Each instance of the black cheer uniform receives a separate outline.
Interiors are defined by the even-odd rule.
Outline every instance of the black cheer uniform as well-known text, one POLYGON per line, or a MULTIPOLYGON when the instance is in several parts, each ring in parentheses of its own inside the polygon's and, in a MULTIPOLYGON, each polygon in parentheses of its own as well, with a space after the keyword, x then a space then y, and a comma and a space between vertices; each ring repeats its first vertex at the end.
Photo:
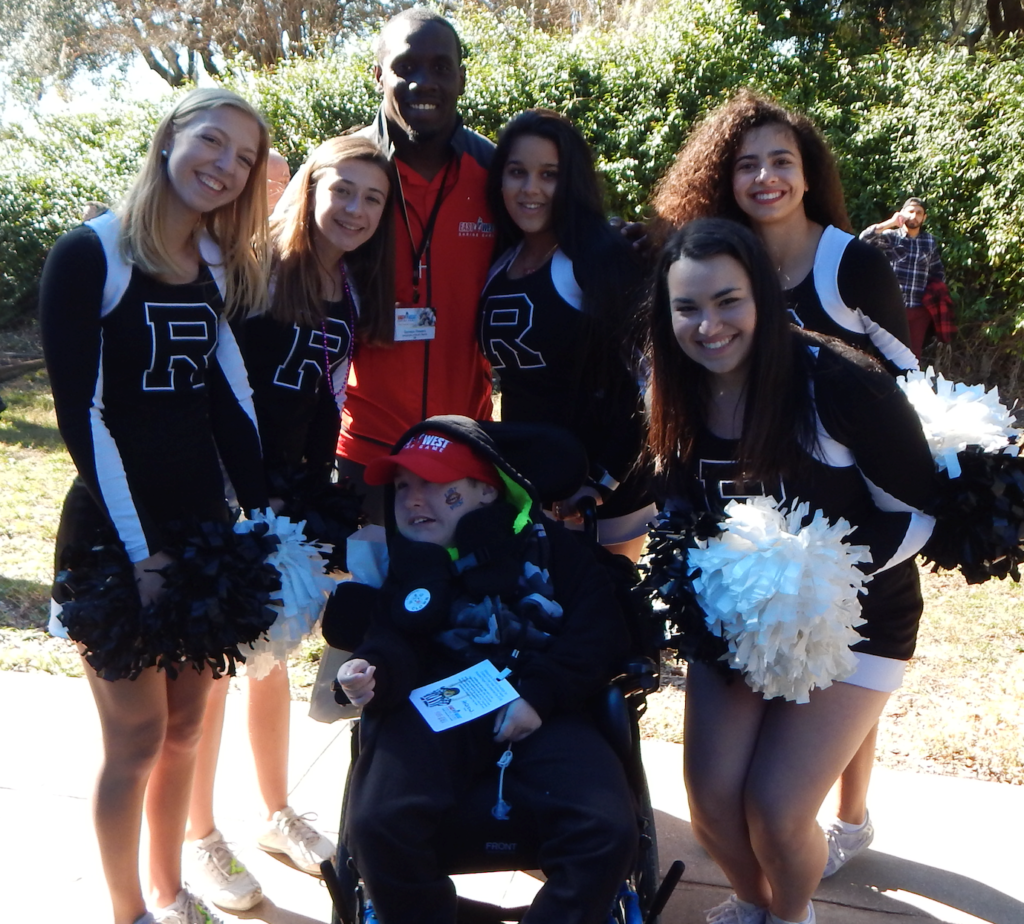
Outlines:
POLYGON ((909 346, 909 332, 901 290, 890 265, 882 252, 831 225, 824 229, 816 251, 812 270, 800 283, 784 292, 789 307, 799 325, 806 329, 836 338, 880 359, 892 373, 918 368, 917 360, 909 346))
POLYGON ((605 346, 607 381, 594 382, 585 367, 593 323, 583 310, 583 293, 575 277, 571 260, 558 248, 547 265, 519 279, 510 279, 507 272, 519 249, 515 248, 503 255, 492 269, 481 299, 480 342, 485 355, 498 374, 501 385, 501 416, 503 421, 555 423, 569 430, 585 445, 594 481, 600 482, 605 473, 619 485, 598 508, 600 538, 606 545, 643 535, 655 509, 646 489, 646 479, 631 469, 642 448, 643 432, 638 385, 621 358, 621 344, 610 342, 605 346))
POLYGON ((207 238, 200 243, 205 262, 195 282, 178 285, 162 283, 121 259, 117 247, 119 220, 110 212, 61 237, 49 255, 41 279, 41 330, 59 428, 79 473, 67 497, 58 533, 57 567, 67 546, 118 540, 134 563, 163 550, 175 525, 229 520, 220 459, 226 468, 244 509, 266 506, 260 444, 251 392, 239 349, 224 315, 224 305, 214 273, 220 254, 207 238))
MULTIPOLYGON (((721 515, 728 501, 753 496, 772 496, 787 507, 799 501, 809 503, 811 513, 821 509, 832 523, 843 517, 855 528, 847 542, 868 547, 873 561, 863 567, 872 576, 861 595, 862 615, 867 622, 856 629, 863 638, 852 650, 889 659, 908 660, 913 656, 922 604, 915 556, 930 536, 934 520, 920 511, 933 495, 935 479, 934 464, 914 409, 890 377, 857 352, 840 345, 830 345, 803 334, 813 355, 812 385, 818 424, 818 441, 799 476, 771 484, 740 482, 735 459, 739 441, 719 438, 705 430, 698 441, 696 457, 689 468, 690 497, 671 499, 668 507, 693 506, 721 515)), ((705 640, 689 638, 686 650, 712 652, 716 649, 705 640)), ((711 633, 703 626, 686 631, 711 633)))
POLYGON ((352 298, 323 304, 326 314, 322 325, 285 324, 265 314, 251 317, 243 325, 240 341, 254 397, 268 479, 293 473, 301 467, 327 480, 333 467, 353 343, 353 330, 358 314, 358 300, 353 291, 352 298), (330 380, 324 375, 325 367, 330 369, 330 380))

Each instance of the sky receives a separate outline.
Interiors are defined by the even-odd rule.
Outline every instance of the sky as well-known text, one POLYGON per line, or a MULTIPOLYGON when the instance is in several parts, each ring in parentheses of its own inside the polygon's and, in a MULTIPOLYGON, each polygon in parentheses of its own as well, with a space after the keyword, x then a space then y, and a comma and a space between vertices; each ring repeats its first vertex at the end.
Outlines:
MULTIPOLYGON (((65 91, 59 93, 52 89, 46 92, 35 108, 36 113, 47 116, 102 111, 111 100, 116 87, 120 84, 122 99, 158 101, 170 92, 169 85, 139 59, 129 64, 126 75, 122 78, 118 68, 109 68, 97 74, 79 74, 65 91)), ((30 120, 30 111, 10 98, 5 87, 0 90, 0 123, 24 124, 30 120)))

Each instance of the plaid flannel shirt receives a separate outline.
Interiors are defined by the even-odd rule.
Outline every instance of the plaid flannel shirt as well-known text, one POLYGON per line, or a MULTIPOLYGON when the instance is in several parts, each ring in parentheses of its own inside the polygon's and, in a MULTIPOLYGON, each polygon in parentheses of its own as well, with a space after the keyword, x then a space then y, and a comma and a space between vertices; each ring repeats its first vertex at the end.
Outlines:
POLYGON ((887 255, 904 295, 905 304, 908 308, 921 307, 924 290, 931 280, 944 281, 944 269, 935 239, 928 232, 920 231, 916 237, 911 237, 904 228, 881 231, 875 231, 873 226, 860 233, 861 239, 882 249, 887 255))

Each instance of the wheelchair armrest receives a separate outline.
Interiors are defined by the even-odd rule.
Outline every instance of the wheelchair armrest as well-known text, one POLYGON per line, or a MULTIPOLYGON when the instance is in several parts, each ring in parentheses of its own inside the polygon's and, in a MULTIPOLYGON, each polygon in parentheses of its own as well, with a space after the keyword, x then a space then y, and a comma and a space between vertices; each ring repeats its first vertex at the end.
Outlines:
POLYGON ((616 683, 611 683, 594 698, 593 715, 599 729, 617 755, 624 763, 628 761, 633 748, 635 716, 621 688, 616 683))
POLYGON ((646 694, 654 692, 660 688, 660 664, 652 658, 644 656, 636 656, 625 663, 621 672, 615 679, 614 683, 622 689, 626 696, 636 693, 646 694))

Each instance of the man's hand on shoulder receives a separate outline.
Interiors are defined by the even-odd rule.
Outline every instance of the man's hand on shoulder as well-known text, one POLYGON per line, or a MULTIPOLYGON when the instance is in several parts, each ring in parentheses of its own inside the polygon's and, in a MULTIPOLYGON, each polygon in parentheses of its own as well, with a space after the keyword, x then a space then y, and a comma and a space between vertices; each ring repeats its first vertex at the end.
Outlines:
POLYGON ((498 710, 494 721, 495 741, 499 743, 504 742, 517 742, 526 738, 541 726, 542 720, 538 714, 528 702, 520 697, 498 710))

